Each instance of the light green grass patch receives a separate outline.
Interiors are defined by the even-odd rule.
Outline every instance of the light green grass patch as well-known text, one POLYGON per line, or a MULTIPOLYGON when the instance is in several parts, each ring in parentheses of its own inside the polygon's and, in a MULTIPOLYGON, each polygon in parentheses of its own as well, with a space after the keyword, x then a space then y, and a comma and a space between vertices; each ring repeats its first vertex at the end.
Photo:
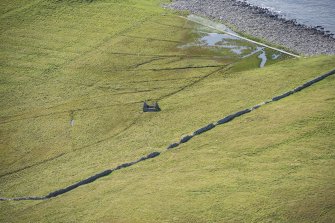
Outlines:
MULTIPOLYGON (((160 1, 41 1, 29 7, 22 2, 22 11, 1 18, 0 71, 0 196, 7 197, 45 194, 73 183, 101 171, 135 159, 154 151, 164 151, 168 145, 199 128, 238 110, 250 107, 293 88, 334 67, 334 57, 321 57, 270 62, 269 66, 259 70, 257 54, 245 60, 229 57, 218 50, 203 48, 184 49, 179 46, 200 37, 194 34, 195 25, 159 8, 160 1), (162 109, 160 113, 142 113, 143 100, 158 101, 162 109)), ((334 143, 331 136, 333 132, 333 76, 305 91, 263 108, 224 126, 218 127, 173 151, 164 152, 160 157, 114 173, 95 182, 48 201, 0 202, 0 221, 9 222, 44 221, 55 222, 73 221, 93 222, 178 222, 261 221, 303 222, 316 220, 327 221, 333 217, 332 196, 334 175, 331 169, 334 157, 331 148, 334 143)))

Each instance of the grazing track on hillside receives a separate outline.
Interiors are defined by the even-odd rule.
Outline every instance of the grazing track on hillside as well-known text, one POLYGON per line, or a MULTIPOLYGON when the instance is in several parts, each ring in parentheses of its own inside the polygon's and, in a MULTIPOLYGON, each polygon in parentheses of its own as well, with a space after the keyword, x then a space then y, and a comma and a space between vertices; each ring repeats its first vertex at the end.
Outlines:
POLYGON ((161 97, 157 99, 159 101, 176 94, 196 84, 207 78, 216 73, 223 70, 227 70, 231 68, 232 64, 227 64, 229 65, 221 66, 220 67, 220 68, 205 75, 194 81, 187 85, 186 85, 175 91, 161 97))

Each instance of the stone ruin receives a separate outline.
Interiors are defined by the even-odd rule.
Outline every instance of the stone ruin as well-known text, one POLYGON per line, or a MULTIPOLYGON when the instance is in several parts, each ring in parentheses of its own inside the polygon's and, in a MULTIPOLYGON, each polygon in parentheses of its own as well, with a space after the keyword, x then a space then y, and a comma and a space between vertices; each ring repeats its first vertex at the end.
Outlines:
POLYGON ((153 105, 149 105, 146 101, 144 101, 143 106, 143 112, 157 112, 161 111, 161 110, 157 102, 154 102, 153 105))

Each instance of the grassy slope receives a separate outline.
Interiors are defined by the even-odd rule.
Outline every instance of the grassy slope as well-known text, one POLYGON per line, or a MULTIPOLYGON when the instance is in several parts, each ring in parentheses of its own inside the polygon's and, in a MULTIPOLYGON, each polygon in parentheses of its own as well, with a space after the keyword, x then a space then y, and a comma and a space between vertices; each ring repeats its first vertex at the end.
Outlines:
MULTIPOLYGON (((0 176, 1 196, 41 195, 74 182, 97 172, 156 150, 162 151, 168 144, 204 125, 239 109, 253 105, 291 88, 334 67, 334 57, 325 57, 285 61, 266 68, 237 72, 247 68, 253 61, 239 63, 229 71, 220 71, 201 79, 219 68, 175 70, 151 70, 196 65, 223 65, 233 61, 213 59, 214 54, 203 50, 187 51, 175 48, 176 44, 187 40, 192 25, 175 16, 162 14, 155 1, 98 1, 91 3, 76 1, 37 1, 33 7, 27 7, 22 0, 20 12, 1 17, 1 113, 0 176), (164 111, 156 114, 142 114, 140 100, 158 99, 164 111), (72 116, 76 122, 73 128, 68 124, 72 116), (135 55, 115 54, 121 52, 135 55)), ((250 221, 330 221, 334 216, 334 171, 333 135, 334 131, 334 78, 332 77, 306 91, 252 113, 223 127, 219 127, 174 151, 164 153, 161 157, 124 170, 50 201, 36 202, 1 202, 0 221, 93 221, 145 222, 170 221, 250 221)))

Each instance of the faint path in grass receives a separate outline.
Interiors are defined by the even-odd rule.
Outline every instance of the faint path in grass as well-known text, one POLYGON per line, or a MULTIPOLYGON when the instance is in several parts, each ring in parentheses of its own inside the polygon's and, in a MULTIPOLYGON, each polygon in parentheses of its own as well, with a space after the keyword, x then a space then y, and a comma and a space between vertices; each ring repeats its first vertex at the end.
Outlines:
POLYGON ((148 16, 144 17, 144 18, 133 23, 127 27, 117 33, 111 34, 98 43, 90 49, 80 54, 75 55, 73 58, 66 60, 62 63, 53 65, 43 70, 40 74, 39 78, 35 77, 31 77, 36 80, 40 80, 43 81, 43 77, 47 74, 51 74, 56 72, 79 59, 89 55, 89 54, 101 49, 107 43, 113 39, 124 35, 136 29, 139 29, 142 25, 151 20, 155 18, 160 16, 160 15, 156 13, 152 13, 148 12, 148 16))
POLYGON ((131 162, 125 163, 122 164, 112 169, 108 169, 99 173, 89 177, 83 180, 73 184, 69 186, 49 193, 48 195, 44 196, 31 196, 27 197, 7 198, 0 198, 0 201, 7 201, 12 200, 16 201, 29 200, 44 200, 59 196, 60 195, 66 193, 75 189, 80 186, 82 186, 93 182, 98 179, 109 175, 113 172, 122 169, 126 168, 138 163, 146 160, 155 158, 161 154, 160 152, 153 152, 137 160, 131 162))
POLYGON ((201 66, 193 66, 177 67, 160 68, 144 69, 141 70, 157 71, 160 71, 175 70, 193 69, 197 69, 212 68, 220 67, 221 68, 226 65, 205 65, 201 66))
MULTIPOLYGON (((105 43, 116 37, 123 36, 127 33, 135 29, 140 28, 141 25, 151 20, 160 15, 155 14, 151 14, 141 20, 134 23, 133 24, 117 33, 111 35, 103 40, 98 44, 91 49, 81 54, 75 55, 73 59, 67 60, 63 63, 51 66, 46 69, 42 71, 40 77, 30 77, 36 80, 38 78, 42 80, 45 75, 56 72, 80 58, 86 56, 90 53, 103 47, 105 43)), ((23 114, 19 114, 10 116, 0 117, 0 124, 5 124, 11 122, 37 118, 60 114, 68 112, 68 110, 62 111, 52 112, 47 114, 33 115, 34 116, 29 115, 33 112, 28 112, 23 114), (29 117, 23 117, 27 115, 29 117), (20 116, 22 118, 16 118, 20 116)), ((141 66, 160 59, 166 56, 153 56, 156 58, 153 58, 148 61, 138 64, 134 65, 134 68, 137 68, 141 66)), ((103 108, 106 106, 97 107, 88 109, 85 110, 89 110, 103 108)), ((81 111, 86 109, 76 109, 76 111, 81 111)), ((55 105, 58 107, 63 105, 55 105)), ((36 1, 36 5, 39 1, 36 1)), ((137 54, 131 54, 134 55, 139 55, 137 54)), ((116 106, 114 105, 108 105, 111 106, 116 106)), ((182 69, 184 68, 179 68, 182 69)), ((134 102, 137 103, 139 102, 134 102)), ((122 104, 117 104, 120 105, 122 104)), ((49 109, 51 108, 46 108, 49 109)))
MULTIPOLYGON (((179 70, 196 69, 200 69, 211 68, 222 67, 226 65, 203 65, 201 66, 193 66, 175 67, 157 68, 139 69, 118 69, 108 70, 111 71, 115 71, 113 72, 119 71, 117 72, 124 71, 164 71, 179 70)), ((140 66, 148 63, 152 62, 152 60, 148 60, 150 61, 145 62, 142 64, 140 64, 140 66)))
POLYGON ((164 39, 160 39, 148 37, 133 36, 129 35, 121 35, 121 36, 129 38, 142 39, 144 39, 150 41, 154 41, 167 42, 180 44, 184 42, 180 41, 170 40, 164 39))
POLYGON ((193 86, 207 78, 216 73, 220 71, 226 71, 230 69, 232 67, 233 63, 232 64, 224 65, 219 66, 220 68, 213 71, 203 76, 187 85, 186 85, 175 91, 165 95, 156 99, 154 99, 158 101, 163 100, 176 94, 184 90, 193 86))
MULTIPOLYGON (((39 162, 20 168, 16 170, 5 173, 0 175, 0 178, 17 173, 24 170, 41 165, 59 158, 65 155, 94 146, 112 139, 122 134, 128 130, 133 126, 136 124, 139 119, 141 114, 140 114, 128 125, 124 128, 115 134, 109 137, 99 140, 95 142, 78 148, 74 148, 74 146, 72 146, 73 149, 67 152, 62 153, 56 156, 39 162)), ((75 113, 74 112, 72 109, 71 114, 75 113)))
POLYGON ((231 59, 231 57, 225 56, 217 56, 199 55, 180 54, 145 54, 141 53, 125 52, 111 52, 108 54, 122 55, 129 56, 148 57, 153 57, 172 58, 176 58, 174 57, 181 58, 194 58, 211 59, 231 59))
MULTIPOLYGON (((0 122, 0 125, 18 121, 26 120, 31 119, 36 119, 38 118, 51 116, 61 114, 67 113, 73 111, 73 112, 86 111, 100 109, 118 106, 122 106, 126 105, 135 104, 141 103, 143 101, 134 101, 132 102, 125 103, 121 103, 106 105, 98 106, 82 108, 77 108, 60 111, 53 112, 44 114, 29 116, 31 113, 19 114, 14 116, 10 116, 9 118, 21 117, 21 118, 13 119, 0 122), (27 116, 29 117, 23 117, 21 116, 26 116, 24 115, 29 115, 27 116)), ((3 118, 8 118, 8 117, 0 117, 3 118)), ((63 106, 61 105, 57 105, 57 107, 59 106, 63 106)), ((49 110, 50 108, 46 109, 49 110)))
POLYGON ((256 150, 246 153, 244 153, 244 155, 251 156, 257 156, 262 154, 263 152, 272 150, 284 145, 291 143, 294 143, 311 136, 312 134, 316 134, 320 131, 317 129, 315 129, 315 130, 307 132, 305 132, 300 135, 295 135, 292 137, 284 140, 277 143, 261 147, 260 147, 255 151, 256 150))
POLYGON ((171 27, 180 29, 184 30, 187 29, 191 30, 194 28, 192 27, 179 26, 168 24, 167 24, 155 21, 151 21, 151 23, 153 23, 157 25, 161 25, 171 27))
POLYGON ((203 76, 195 76, 195 77, 179 78, 162 79, 153 79, 147 80, 133 81, 127 82, 130 83, 144 83, 151 82, 149 83, 154 82, 168 82, 172 81, 185 80, 197 79, 197 80, 203 76))
MULTIPOLYGON (((29 168, 37 166, 61 157, 61 156, 74 152, 95 146, 101 143, 105 142, 114 138, 120 135, 125 132, 129 129, 136 124, 140 117, 140 114, 139 116, 135 118, 133 122, 122 130, 114 135, 97 141, 93 143, 83 146, 79 148, 74 148, 70 151, 49 159, 30 165, 11 172, 0 175, 0 178, 9 175, 16 173, 29 168)), ((159 99, 157 100, 161 100, 176 94, 198 83, 208 77, 224 69, 225 70, 227 71, 232 65, 224 65, 226 66, 219 65, 220 68, 207 74, 203 76, 202 76, 189 84, 184 86, 176 91, 174 91, 168 94, 163 96, 159 99)), ((53 115, 70 113, 72 114, 76 112, 85 111, 95 109, 108 107, 106 106, 100 106, 102 107, 97 107, 82 109, 84 108, 78 109, 74 109, 46 114, 39 115, 31 117, 22 118, 0 123, 1 124, 17 121, 20 121, 28 119, 33 119, 50 116, 53 115)), ((124 103, 122 104, 115 104, 111 106, 119 106, 129 104, 131 103, 124 103)), ((135 102, 130 104, 139 103, 143 101, 139 101, 135 102)))
POLYGON ((59 158, 66 154, 67 153, 62 153, 56 156, 39 162, 23 167, 16 170, 5 173, 0 175, 0 178, 10 175, 14 174, 27 169, 43 164, 44 164, 51 161, 59 158))
MULTIPOLYGON (((211 123, 195 131, 190 135, 185 136, 178 142, 170 144, 167 148, 169 150, 177 147, 182 144, 186 143, 194 137, 202 134, 216 127, 216 126, 225 124, 237 118, 253 111, 267 104, 281 100, 291 95, 299 92, 326 78, 331 75, 335 74, 335 70, 332 71, 317 77, 295 88, 280 95, 276 96, 271 99, 249 108, 236 112, 225 117, 221 119, 214 123, 211 123)), ((0 197, 0 201, 8 201, 37 200, 44 200, 56 197, 63 194, 73 190, 79 187, 93 182, 98 179, 109 175, 113 172, 121 169, 126 168, 138 163, 146 160, 155 158, 162 153, 157 151, 149 154, 134 161, 122 164, 112 169, 108 169, 87 178, 83 180, 61 189, 51 192, 44 196, 32 196, 24 197, 6 198, 0 197)), ((205 78, 219 71, 219 69, 204 76, 203 78, 205 78)))
MULTIPOLYGON (((34 0, 36 1, 31 1, 31 2, 25 5, 8 11, 4 13, 0 16, 0 19, 3 19, 8 17, 12 15, 13 14, 17 13, 21 13, 21 12, 30 8, 41 2, 43 2, 43 0, 34 0)), ((102 2, 98 4, 108 4, 117 5, 125 7, 130 7, 138 9, 145 10, 144 8, 139 6, 127 4, 123 4, 110 2, 106 3, 102 2)))
POLYGON ((81 150, 95 146, 102 143, 110 140, 117 137, 118 136, 124 133, 136 124, 140 118, 140 117, 142 113, 140 113, 131 123, 121 130, 115 134, 109 137, 107 137, 103 139, 99 140, 95 142, 78 148, 75 148, 71 151, 67 153, 70 153, 75 152, 81 150))
POLYGON ((13 14, 17 13, 21 13, 24 10, 26 10, 30 8, 43 1, 44 0, 35 0, 37 1, 32 1, 29 3, 23 6, 16 8, 4 13, 0 16, 0 19, 4 19, 12 15, 13 14))
POLYGON ((149 59, 149 60, 136 64, 130 66, 130 68, 131 68, 135 69, 140 67, 141 66, 146 65, 158 60, 161 60, 161 58, 154 57, 154 58, 149 59))
MULTIPOLYGON (((142 102, 143 101, 135 101, 128 103, 121 103, 94 107, 90 108, 79 108, 68 110, 54 112, 43 114, 36 115, 36 111, 18 114, 10 116, 6 116, 0 117, 3 121, 0 121, 0 125, 3 124, 19 121, 30 119, 35 119, 37 118, 51 116, 66 113, 72 111, 78 112, 79 111, 85 111, 104 108, 108 107, 119 106, 123 105, 134 104, 142 102), (32 112, 35 114, 31 116, 32 112)), ((174 67, 161 68, 143 69, 135 69, 146 64, 162 59, 163 58, 156 57, 140 63, 132 65, 130 65, 134 67, 134 71, 144 71, 142 70, 151 71, 159 71, 174 70, 197 69, 202 69, 219 67, 219 69, 215 71, 201 77, 196 80, 190 84, 184 86, 176 91, 170 93, 167 95, 173 95, 199 82, 222 69, 228 65, 210 65, 196 66, 174 67)), ((138 90, 130 92, 129 91, 125 92, 118 92, 113 94, 109 93, 108 92, 108 96, 127 94, 133 93, 137 93, 148 92, 156 89, 150 89, 148 90, 144 90, 138 91, 138 90)), ((59 105, 53 106, 46 109, 45 110, 55 109, 57 107, 64 106, 64 103, 59 105)), ((98 96, 93 98, 105 97, 107 95, 105 94, 98 96)), ((166 95, 159 98, 159 100, 166 97, 166 95)), ((229 68, 233 64, 228 64, 229 68)), ((75 101, 71 101, 72 104, 75 101)), ((121 71, 126 71, 122 69, 121 71)), ((146 80, 142 82, 147 82, 146 80)), ((92 97, 89 98, 92 99, 92 97)), ((179 79, 174 79, 177 80, 179 79)))

